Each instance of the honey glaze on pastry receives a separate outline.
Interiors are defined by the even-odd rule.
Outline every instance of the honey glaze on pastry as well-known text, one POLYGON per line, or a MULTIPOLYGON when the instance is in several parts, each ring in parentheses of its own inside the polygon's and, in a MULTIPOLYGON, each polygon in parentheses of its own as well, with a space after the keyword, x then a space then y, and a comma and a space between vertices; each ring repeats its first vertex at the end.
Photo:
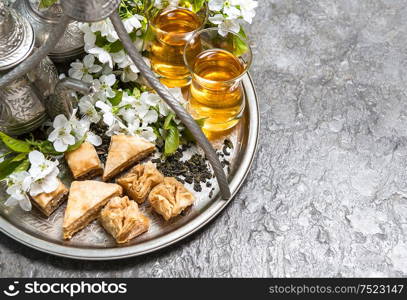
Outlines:
POLYGON ((66 199, 67 193, 68 195, 68 190, 64 184, 59 180, 59 184, 56 190, 50 193, 42 193, 36 196, 31 197, 32 202, 45 216, 49 217, 66 199))
POLYGON ((108 233, 110 233, 115 239, 118 244, 125 243, 147 231, 148 231, 150 224, 150 220, 140 212, 138 205, 135 201, 131 201, 128 197, 115 197, 109 201, 107 205, 101 211, 99 219, 102 225, 108 233))
POLYGON ((85 227, 92 221, 97 218, 102 208, 111 198, 122 195, 122 189, 120 185, 94 181, 74 181, 71 186, 66 210, 65 211, 63 227, 63 233, 64 239, 69 239, 77 232, 85 227))
POLYGON ((65 153, 65 158, 70 169, 75 179, 90 179, 97 176, 102 175, 103 171, 102 165, 96 151, 95 147, 91 144, 85 141, 79 148, 73 151, 65 153))
POLYGON ((163 216, 163 218, 167 221, 172 218, 177 216, 188 207, 192 205, 195 201, 194 195, 182 184, 174 178, 170 177, 165 177, 164 182, 156 186, 150 193, 148 198, 151 205, 155 212, 163 216))
POLYGON ((104 182, 109 180, 137 162, 145 158, 155 150, 155 145, 149 142, 144 139, 139 137, 120 135, 112 136, 103 177, 104 182))
POLYGON ((117 183, 122 186, 125 192, 131 199, 135 200, 139 204, 143 203, 152 189, 157 185, 163 182, 164 177, 155 167, 151 162, 145 164, 136 166, 127 174, 123 177, 118 179, 117 183))

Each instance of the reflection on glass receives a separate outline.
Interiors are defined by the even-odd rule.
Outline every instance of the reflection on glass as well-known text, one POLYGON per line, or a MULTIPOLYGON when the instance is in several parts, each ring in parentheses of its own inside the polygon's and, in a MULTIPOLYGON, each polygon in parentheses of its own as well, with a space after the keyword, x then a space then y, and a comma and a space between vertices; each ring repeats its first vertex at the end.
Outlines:
POLYGON ((245 96, 241 82, 242 78, 247 72, 251 64, 252 58, 252 52, 247 42, 238 35, 228 32, 220 34, 217 28, 203 30, 195 34, 186 46, 184 56, 186 64, 192 75, 192 82, 189 90, 188 101, 188 110, 195 119, 205 119, 204 131, 208 134, 215 132, 219 133, 230 129, 237 125, 244 112, 245 104, 245 96))
POLYGON ((161 77, 161 82, 170 87, 186 87, 190 82, 189 72, 185 65, 183 58, 184 49, 187 42, 195 32, 203 27, 206 21, 207 15, 207 8, 205 7, 196 13, 188 9, 179 7, 169 7, 155 13, 151 18, 150 27, 153 38, 148 47, 153 70, 161 77))

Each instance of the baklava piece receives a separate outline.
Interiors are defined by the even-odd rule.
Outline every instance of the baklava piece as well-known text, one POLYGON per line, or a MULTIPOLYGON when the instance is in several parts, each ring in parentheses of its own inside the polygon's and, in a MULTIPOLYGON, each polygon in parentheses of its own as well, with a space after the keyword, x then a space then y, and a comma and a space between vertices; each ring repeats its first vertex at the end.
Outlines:
POLYGON ((59 184, 56 190, 50 193, 42 193, 36 196, 31 197, 33 203, 45 216, 49 217, 67 198, 68 190, 64 184, 59 180, 59 184))
POLYGON ((145 164, 136 166, 127 174, 123 177, 117 180, 117 183, 123 187, 125 193, 133 200, 140 204, 144 202, 148 195, 155 186, 163 182, 164 177, 155 167, 151 162, 145 164))
POLYGON ((166 177, 164 180, 164 182, 156 186, 150 193, 148 198, 151 205, 155 212, 163 216, 166 221, 181 214, 181 212, 194 203, 195 199, 194 195, 182 184, 174 178, 166 177))
POLYGON ((103 169, 101 162, 97 154, 95 147, 91 144, 85 141, 79 148, 73 151, 65 153, 65 158, 70 169, 75 179, 90 179, 97 176, 102 175, 103 169))
POLYGON ((111 198, 123 195, 122 194, 122 189, 120 185, 94 181, 74 181, 71 186, 67 206, 64 217, 63 232, 64 239, 69 239, 77 232, 85 227, 92 221, 97 218, 101 210, 111 198))
POLYGON ((128 136, 122 135, 117 135, 112 137, 106 162, 106 164, 103 176, 103 180, 107 181, 114 177, 123 171, 137 162, 145 158, 155 150, 155 145, 139 137, 128 136))
POLYGON ((131 200, 127 197, 119 198, 121 197, 115 197, 109 201, 107 205, 103 208, 100 214, 100 221, 105 230, 112 235, 118 244, 126 243, 132 239, 148 231, 150 224, 150 220, 140 212, 137 202, 131 200))

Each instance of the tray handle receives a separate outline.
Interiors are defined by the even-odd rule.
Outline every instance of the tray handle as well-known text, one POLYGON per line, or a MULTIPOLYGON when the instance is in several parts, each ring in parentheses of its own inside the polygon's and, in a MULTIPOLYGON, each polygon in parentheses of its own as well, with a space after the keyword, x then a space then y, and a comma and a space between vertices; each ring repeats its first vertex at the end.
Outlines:
POLYGON ((186 110, 182 106, 178 101, 169 91, 157 78, 150 68, 145 62, 133 44, 128 34, 118 13, 116 11, 111 14, 110 18, 115 29, 128 54, 134 63, 141 72, 149 84, 155 89, 157 93, 171 108, 181 120, 186 127, 190 130, 198 143, 204 151, 207 158, 211 164, 217 179, 221 192, 222 198, 226 200, 230 198, 231 194, 227 178, 218 156, 216 152, 196 122, 186 110))
MULTIPOLYGON (((216 152, 196 122, 183 107, 179 104, 177 100, 161 82, 156 77, 149 67, 145 62, 134 46, 126 31, 118 12, 114 8, 114 12, 109 16, 128 54, 134 63, 142 73, 151 86, 157 91, 157 93, 172 109, 194 136, 197 142, 204 151, 207 158, 212 166, 220 188, 222 198, 226 200, 230 198, 231 194, 227 178, 216 152)), ((52 51, 62 36, 72 17, 63 14, 57 27, 52 31, 44 45, 39 48, 38 51, 31 56, 18 66, 0 78, 0 87, 4 87, 37 66, 40 61, 46 57, 48 53, 52 51)))

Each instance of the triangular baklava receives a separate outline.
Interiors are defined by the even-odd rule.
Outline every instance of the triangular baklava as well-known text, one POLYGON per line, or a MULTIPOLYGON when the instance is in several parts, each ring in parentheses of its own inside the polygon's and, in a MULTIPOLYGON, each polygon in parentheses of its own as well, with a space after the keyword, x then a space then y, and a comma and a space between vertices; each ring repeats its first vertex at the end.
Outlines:
POLYGON ((103 168, 95 148, 93 145, 85 141, 79 148, 73 151, 65 153, 65 158, 70 169, 75 179, 89 179, 103 174, 103 168))
POLYGON ((122 135, 117 135, 112 137, 103 176, 103 180, 107 181, 134 164, 135 163, 145 158, 155 150, 155 145, 139 137, 128 136, 122 135))
POLYGON ((96 181, 74 181, 71 186, 64 218, 63 229, 63 234, 65 239, 69 239, 78 231, 85 227, 92 221, 97 218, 102 208, 111 198, 122 195, 122 189, 120 185, 107 183, 96 181))
POLYGON ((68 193, 68 190, 64 184, 60 181, 59 180, 59 184, 56 190, 50 193, 42 193, 36 196, 31 197, 32 201, 32 202, 45 216, 49 217, 65 200, 68 193))

